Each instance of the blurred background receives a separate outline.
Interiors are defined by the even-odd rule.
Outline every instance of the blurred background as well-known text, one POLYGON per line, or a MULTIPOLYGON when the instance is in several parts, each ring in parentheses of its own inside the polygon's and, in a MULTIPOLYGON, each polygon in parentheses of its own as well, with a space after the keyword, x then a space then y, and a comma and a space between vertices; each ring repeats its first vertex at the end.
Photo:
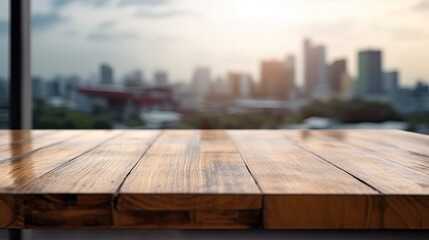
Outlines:
MULTIPOLYGON (((429 134, 429 23, 429 0, 306 0, 173 0, 32 0, 32 49, 33 129, 105 129, 118 128, 151 129, 155 128, 252 129, 400 129, 429 134)), ((9 40, 9 0, 0 0, 0 128, 8 128, 9 40)))

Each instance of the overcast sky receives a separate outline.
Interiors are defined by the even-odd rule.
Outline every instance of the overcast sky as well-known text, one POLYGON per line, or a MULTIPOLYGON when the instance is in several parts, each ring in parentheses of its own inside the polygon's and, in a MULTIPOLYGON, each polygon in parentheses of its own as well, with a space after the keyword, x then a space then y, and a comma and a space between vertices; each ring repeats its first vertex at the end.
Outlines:
MULTIPOLYGON (((358 50, 369 48, 382 48, 385 69, 400 69, 402 84, 412 85, 418 77, 429 81, 429 0, 209 0, 32 0, 32 22, 33 26, 32 43, 32 74, 48 77, 59 74, 78 74, 84 77, 97 73, 100 62, 106 62, 114 66, 116 79, 120 79, 125 73, 140 68, 146 78, 151 78, 155 70, 167 70, 172 81, 178 80, 189 81, 196 66, 209 66, 213 77, 224 76, 230 71, 250 72, 255 79, 259 79, 259 64, 262 59, 284 59, 286 54, 290 53, 296 55, 298 66, 298 81, 302 83, 302 39, 309 36, 315 43, 325 45, 327 49, 327 60, 331 61, 338 58, 347 58, 351 75, 356 76, 356 54, 358 50)), ((0 77, 7 73, 7 0, 0 0, 0 77)))

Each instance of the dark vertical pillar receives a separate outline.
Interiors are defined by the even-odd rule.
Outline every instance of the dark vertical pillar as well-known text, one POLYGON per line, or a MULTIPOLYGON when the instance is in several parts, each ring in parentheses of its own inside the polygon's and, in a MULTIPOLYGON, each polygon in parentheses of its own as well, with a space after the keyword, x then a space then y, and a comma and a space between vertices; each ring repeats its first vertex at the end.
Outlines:
POLYGON ((30 72, 30 37, 31 31, 30 0, 10 0, 10 18, 11 22, 10 43, 10 95, 10 129, 31 129, 32 125, 32 92, 30 72))
MULTIPOLYGON (((10 99, 10 122, 10 129, 31 129, 32 125, 32 92, 30 72, 30 43, 31 25, 30 0, 10 0, 10 78, 10 89, 9 93, 10 99)), ((9 229, 9 239, 17 240, 30 239, 31 232, 29 230, 13 229, 9 229)))

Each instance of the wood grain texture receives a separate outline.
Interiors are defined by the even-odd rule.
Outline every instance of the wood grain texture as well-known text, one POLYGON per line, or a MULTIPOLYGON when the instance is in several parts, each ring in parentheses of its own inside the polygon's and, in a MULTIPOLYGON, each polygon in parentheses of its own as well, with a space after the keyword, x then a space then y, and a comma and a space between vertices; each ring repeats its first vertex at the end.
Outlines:
MULTIPOLYGON (((222 131, 207 131, 192 130, 188 131, 166 131, 158 139, 139 162, 125 181, 119 193, 116 217, 117 224, 126 227, 134 222, 140 227, 159 226, 158 220, 152 223, 146 221, 142 222, 124 221, 124 216, 129 216, 132 220, 138 210, 148 214, 148 211, 163 211, 165 218, 172 220, 164 222, 165 226, 176 227, 209 227, 208 222, 204 225, 204 219, 208 221, 210 219, 201 217, 197 218, 188 216, 206 216, 203 211, 208 210, 212 211, 211 217, 218 216, 219 224, 213 225, 218 227, 227 225, 239 228, 248 226, 249 219, 243 219, 240 213, 244 210, 257 210, 261 208, 261 197, 257 186, 232 142, 222 131), (234 225, 229 225, 230 221, 222 223, 222 212, 229 212, 229 216, 235 216, 234 225), (186 211, 186 217, 175 218, 181 214, 181 210, 186 211), (213 213, 220 210, 219 215, 213 213)), ((257 220, 256 216, 249 221, 254 225, 257 220)))
POLYGON ((57 137, 61 137, 64 141, 49 147, 44 148, 30 154, 21 155, 21 151, 16 150, 18 156, 0 162, 0 185, 0 192, 11 193, 20 193, 19 187, 27 184, 37 178, 70 160, 79 156, 111 138, 116 136, 119 132, 115 131, 64 131, 53 136, 57 137))
POLYGON ((0 195, 0 228, 6 228, 8 227, 15 222, 16 216, 16 207, 15 196, 8 194, 4 194, 0 195))
MULTIPOLYGON (((283 135, 305 148, 313 152, 327 161, 333 164, 364 181, 379 191, 384 194, 429 194, 429 175, 386 159, 377 156, 358 147, 353 146, 343 141, 339 141, 322 135, 316 131, 283 131, 283 135)), ((344 134, 339 131, 338 134, 344 134)))
POLYGON ((429 148, 427 147, 429 143, 429 136, 420 134, 403 131, 395 130, 388 131, 373 131, 372 134, 376 136, 372 140, 378 139, 382 141, 377 141, 377 143, 382 144, 390 144, 398 148, 402 148, 415 153, 419 154, 423 154, 427 156, 429 155, 429 148))
MULTIPOLYGON (((348 144, 344 137, 347 132, 340 131, 336 132, 338 138, 327 137, 317 131, 289 131, 282 133, 287 137, 326 160, 335 165, 376 189, 382 194, 383 211, 382 220, 384 228, 398 228, 398 222, 403 222, 402 226, 412 228, 429 228, 428 222, 423 218, 414 217, 408 218, 412 215, 407 214, 408 209, 418 208, 418 212, 424 216, 429 215, 429 210, 427 201, 429 192, 429 175, 412 167, 408 167, 385 158, 381 157, 357 147, 348 144), (389 196, 396 196, 394 199, 405 197, 401 200, 395 200, 396 204, 388 204, 392 198, 389 196), (343 140, 337 140, 342 136, 343 140), (420 202, 424 202, 421 204, 415 204, 420 202)), ((365 131, 361 135, 370 135, 370 132, 365 131)), ((389 136, 389 132, 384 133, 389 136)), ((403 159, 403 161, 408 161, 408 159, 403 159)))
POLYGON ((266 206, 264 209, 264 227, 271 229, 300 229, 304 228, 315 229, 327 229, 337 228, 357 229, 380 228, 382 225, 381 213, 382 209, 379 196, 375 195, 322 194, 290 194, 286 195, 265 195, 264 200, 266 206))
POLYGON ((260 209, 251 209, 239 210, 235 209, 231 210, 222 210, 216 209, 214 210, 191 210, 147 211, 143 210, 135 211, 118 211, 114 212, 115 228, 128 229, 212 229, 247 229, 252 228, 256 229, 260 228, 261 213, 260 209))
POLYGON ((55 131, 47 130, 15 130, 13 131, 2 131, 0 134, 0 147, 17 144, 21 142, 30 141, 37 138, 38 137, 44 136, 55 133, 55 131))
POLYGON ((20 204, 17 216, 18 220, 14 226, 22 226, 26 228, 39 229, 76 229, 99 228, 108 228, 112 226, 112 219, 113 197, 111 194, 95 194, 90 195, 86 194, 27 194, 17 196, 17 200, 20 204))
POLYGON ((71 138, 78 135, 78 132, 68 131, 34 131, 36 132, 21 130, 23 131, 11 132, 7 137, 3 136, 0 139, 7 139, 5 144, 0 146, 0 162, 6 160, 10 158, 15 158, 31 152, 36 151, 42 148, 50 146, 61 142, 71 138))
POLYGON ((24 193, 41 194, 62 192, 75 194, 116 193, 120 185, 136 163, 139 161, 147 149, 161 132, 159 131, 127 131, 109 141, 105 142, 101 145, 72 160, 67 162, 37 178, 25 185, 20 186, 17 191, 24 193))
POLYGON ((429 229, 429 195, 385 195, 384 198, 384 214, 383 218, 384 222, 384 227, 392 229, 429 229))
MULTIPOLYGON (((121 196, 126 193, 149 194, 177 194, 181 193, 188 194, 194 194, 198 193, 203 194, 240 194, 244 193, 251 194, 259 194, 258 188, 246 167, 238 152, 225 152, 217 146, 212 152, 207 147, 203 153, 200 152, 200 142, 202 145, 206 141, 213 141, 210 139, 201 138, 201 131, 197 130, 191 130, 189 131, 170 131, 164 132, 150 148, 125 181, 120 191, 121 196)), ((225 135, 224 137, 225 145, 234 144, 225 135)))
MULTIPOLYGON (((1 129, 0 132, 0 137, 4 135, 8 134, 12 131, 16 131, 14 130, 4 129, 1 129)), ((19 130, 15 130, 17 131, 19 130)))
POLYGON ((78 157, 61 165, 37 178, 25 185, 21 185, 16 191, 26 194, 18 196, 28 203, 20 205, 19 216, 24 226, 34 228, 50 226, 60 228, 93 227, 112 226, 112 219, 113 199, 120 185, 132 168, 144 154, 148 147, 155 139, 161 131, 127 131, 78 157), (91 199, 88 194, 95 195, 95 200, 99 194, 106 194, 101 205, 98 200, 93 203, 87 201, 91 199), (50 206, 46 210, 44 206, 50 206), (55 195, 55 193, 64 193, 55 195))
POLYGON ((71 229, 140 228, 151 229, 247 228, 288 229, 313 228, 354 228, 429 229, 429 188, 428 137, 399 131, 310 131, 230 130, 226 131, 194 130, 149 131, 145 130, 117 131, 67 131, 18 131, 0 130, 0 228, 71 229))
MULTIPOLYGON (((429 156, 419 152, 410 151, 401 147, 401 145, 392 145, 391 141, 387 142, 387 144, 379 143, 375 143, 369 139, 376 139, 374 131, 349 131, 345 132, 337 131, 330 131, 322 131, 314 132, 314 134, 319 134, 326 137, 333 138, 333 139, 356 147, 375 156, 388 160, 392 161, 396 163, 404 166, 421 172, 425 174, 429 174, 429 156)), ((396 131, 388 131, 387 134, 392 136, 392 133, 396 133, 396 131)), ((427 141, 427 146, 429 146, 429 137, 427 141)))
POLYGON ((229 131, 244 159, 250 171, 261 188, 264 195, 264 228, 275 229, 290 228, 380 228, 380 199, 377 192, 346 173, 289 141, 276 131, 267 131, 249 130, 247 131, 229 131))

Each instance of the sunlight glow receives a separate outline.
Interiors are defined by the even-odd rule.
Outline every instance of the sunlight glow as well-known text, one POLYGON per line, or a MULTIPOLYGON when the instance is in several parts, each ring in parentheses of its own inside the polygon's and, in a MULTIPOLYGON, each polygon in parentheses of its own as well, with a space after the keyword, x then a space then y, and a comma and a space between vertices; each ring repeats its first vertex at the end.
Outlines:
POLYGON ((252 0, 237 0, 235 3, 235 11, 237 16, 245 20, 259 20, 272 18, 275 13, 275 10, 272 5, 270 5, 268 1, 252 0))
POLYGON ((244 21, 253 23, 254 24, 281 24, 294 23, 298 22, 303 19, 305 14, 309 14, 307 9, 301 3, 294 1, 266 0, 236 0, 234 3, 234 13, 236 17, 244 21), (303 13, 303 9, 307 11, 303 13))

